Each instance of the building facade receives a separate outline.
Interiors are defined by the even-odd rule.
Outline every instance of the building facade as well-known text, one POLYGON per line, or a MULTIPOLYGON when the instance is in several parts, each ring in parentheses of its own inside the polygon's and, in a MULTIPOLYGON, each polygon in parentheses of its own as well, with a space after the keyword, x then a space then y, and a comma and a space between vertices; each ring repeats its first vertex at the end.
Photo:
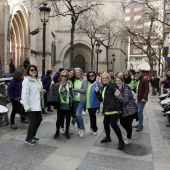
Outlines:
MULTIPOLYGON (((8 74, 9 70, 9 63, 11 58, 13 59, 16 67, 18 67, 23 64, 24 59, 27 57, 29 58, 31 63, 37 65, 40 73, 41 73, 42 69, 42 64, 43 24, 40 20, 39 12, 39 7, 42 6, 43 1, 39 0, 31 0, 27 1, 17 0, 5 0, 0 2, 0 19, 0 35, 1 40, 0 51, 1 63, 3 67, 3 71, 8 74), (36 34, 33 33, 37 30, 38 30, 36 34)), ((46 66, 46 70, 51 68, 55 71, 62 67, 66 69, 70 68, 70 37, 71 21, 70 16, 65 17, 59 16, 54 17, 56 9, 57 10, 65 7, 57 5, 52 2, 48 2, 48 7, 50 7, 51 11, 49 20, 46 25, 46 44, 45 51, 46 61, 45 59, 46 66)), ((73 62, 75 67, 81 67, 84 71, 88 71, 92 68, 96 70, 97 55, 94 50, 93 59, 93 63, 91 56, 92 48, 89 37, 85 34, 80 34, 76 32, 74 36, 74 53, 73 62), (91 62, 93 65, 91 67, 91 62)), ((126 41, 118 37, 113 46, 109 47, 108 54, 108 68, 114 68, 115 72, 121 71, 125 69, 126 65, 127 53, 127 46, 126 41), (114 63, 112 61, 112 56, 114 52, 116 59, 114 63)), ((124 22, 124 12, 122 6, 122 0, 109 0, 105 1, 101 1, 103 5, 98 7, 98 11, 100 11, 104 14, 106 18, 112 18, 116 13, 119 8, 119 14, 117 17, 120 22, 124 22)), ((106 47, 100 46, 102 53, 99 54, 99 60, 98 64, 99 70, 106 71, 106 47)), ((123 28, 122 23, 118 26, 123 28)), ((80 1, 75 2, 79 3, 80 1)))

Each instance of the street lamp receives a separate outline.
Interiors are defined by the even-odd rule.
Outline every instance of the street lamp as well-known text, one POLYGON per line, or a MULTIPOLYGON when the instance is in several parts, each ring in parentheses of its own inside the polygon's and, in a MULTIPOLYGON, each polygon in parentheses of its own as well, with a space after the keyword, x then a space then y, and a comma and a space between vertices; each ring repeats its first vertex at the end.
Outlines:
POLYGON ((116 59, 115 58, 115 54, 112 54, 112 69, 114 72, 114 62, 116 59))
POLYGON ((97 65, 96 72, 98 75, 98 55, 100 52, 100 44, 101 43, 97 42, 96 47, 97 59, 97 65))
POLYGON ((49 7, 45 7, 47 6, 47 3, 43 3, 44 6, 39 8, 40 12, 40 19, 42 23, 43 21, 43 48, 42 63, 42 76, 46 75, 45 74, 45 41, 46 27, 46 23, 48 22, 51 9, 49 7))

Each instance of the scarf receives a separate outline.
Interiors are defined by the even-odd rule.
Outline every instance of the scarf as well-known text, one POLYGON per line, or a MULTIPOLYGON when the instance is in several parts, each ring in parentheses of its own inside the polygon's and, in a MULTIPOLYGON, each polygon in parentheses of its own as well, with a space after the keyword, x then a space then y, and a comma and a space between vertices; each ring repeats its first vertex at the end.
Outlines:
POLYGON ((132 80, 132 78, 130 77, 126 78, 124 78, 124 83, 126 84, 130 84, 132 80))
POLYGON ((66 84, 62 84, 60 92, 62 99, 66 102, 68 91, 66 88, 66 84))

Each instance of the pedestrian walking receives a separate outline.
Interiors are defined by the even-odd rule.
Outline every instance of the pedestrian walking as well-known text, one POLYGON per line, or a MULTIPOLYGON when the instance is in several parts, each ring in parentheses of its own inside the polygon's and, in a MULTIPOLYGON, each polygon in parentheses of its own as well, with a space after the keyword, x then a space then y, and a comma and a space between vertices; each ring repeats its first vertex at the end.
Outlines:
POLYGON ((60 81, 60 74, 64 69, 65 68, 60 68, 59 71, 54 74, 53 79, 54 83, 56 83, 60 81))
POLYGON ((118 138, 119 142, 118 150, 123 150, 125 144, 122 137, 122 134, 118 125, 117 124, 120 112, 121 112, 121 104, 118 99, 114 96, 114 94, 118 88, 119 87, 115 84, 111 82, 111 79, 108 73, 104 72, 101 77, 102 84, 103 86, 100 92, 99 87, 96 87, 96 92, 97 96, 100 101, 103 101, 104 111, 105 111, 104 116, 103 125, 104 123, 104 128, 106 135, 106 137, 101 140, 101 143, 104 143, 111 142, 110 131, 110 124, 118 138))
POLYGON ((144 119, 143 111, 146 103, 148 99, 149 87, 149 82, 147 78, 143 75, 141 70, 139 69, 137 70, 135 70, 135 75, 138 80, 137 87, 137 96, 138 110, 138 114, 139 120, 138 125, 134 126, 135 129, 136 127, 136 131, 139 131, 143 130, 143 117, 144 119))
POLYGON ((31 64, 29 58, 26 58, 23 63, 23 65, 25 69, 25 71, 30 64, 31 64))
MULTIPOLYGON (((12 111, 10 117, 10 127, 13 129, 17 129, 17 127, 15 123, 15 115, 18 113, 19 103, 20 105, 19 100, 21 100, 22 83, 23 77, 23 72, 19 69, 15 71, 13 75, 13 79, 10 82, 8 86, 7 91, 12 103, 12 111)), ((28 121, 26 121, 25 116, 24 118, 21 114, 21 122, 26 123, 28 123, 28 121)))
POLYGON ((10 72, 12 75, 15 71, 15 65, 13 60, 12 58, 9 65, 10 72))
POLYGON ((26 71, 26 76, 23 81, 22 88, 22 96, 21 94, 22 102, 24 108, 27 113, 29 120, 29 124, 27 132, 27 136, 25 140, 26 145, 27 144, 34 145, 40 140, 36 136, 37 131, 41 123, 42 119, 42 113, 41 115, 42 110, 44 107, 43 88, 42 83, 38 77, 38 73, 37 66, 33 65, 29 65, 26 71))

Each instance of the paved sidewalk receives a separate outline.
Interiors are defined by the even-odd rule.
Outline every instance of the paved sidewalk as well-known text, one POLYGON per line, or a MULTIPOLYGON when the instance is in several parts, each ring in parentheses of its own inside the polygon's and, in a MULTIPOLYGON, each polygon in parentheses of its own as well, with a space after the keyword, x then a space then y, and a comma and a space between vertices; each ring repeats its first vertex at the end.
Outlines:
MULTIPOLYGON (((9 127, 0 127, 0 170, 77 170, 148 170, 170 170, 170 129, 165 126, 168 122, 161 112, 161 108, 157 102, 158 98, 150 96, 145 108, 144 130, 140 132, 136 132, 134 128, 132 143, 128 145, 126 145, 124 151, 117 151, 118 143, 117 139, 112 129, 112 142, 108 144, 101 144, 100 141, 104 136, 103 125, 103 117, 101 113, 97 114, 97 120, 99 129, 98 131, 98 135, 94 136, 90 135, 89 130, 89 115, 87 114, 83 116, 86 126, 86 134, 84 138, 79 138, 77 135, 77 127, 70 126, 73 133, 70 140, 66 140, 64 135, 60 135, 59 139, 56 140, 52 138, 55 132, 56 111, 47 115, 43 115, 43 121, 38 131, 37 135, 40 139, 39 143, 35 146, 29 146, 23 143, 26 135, 27 125, 21 124, 19 116, 16 117, 18 129, 14 130, 9 127)), ((125 130, 121 128, 123 135, 125 135, 125 130)), ((136 124, 135 120, 133 123, 136 124)))

